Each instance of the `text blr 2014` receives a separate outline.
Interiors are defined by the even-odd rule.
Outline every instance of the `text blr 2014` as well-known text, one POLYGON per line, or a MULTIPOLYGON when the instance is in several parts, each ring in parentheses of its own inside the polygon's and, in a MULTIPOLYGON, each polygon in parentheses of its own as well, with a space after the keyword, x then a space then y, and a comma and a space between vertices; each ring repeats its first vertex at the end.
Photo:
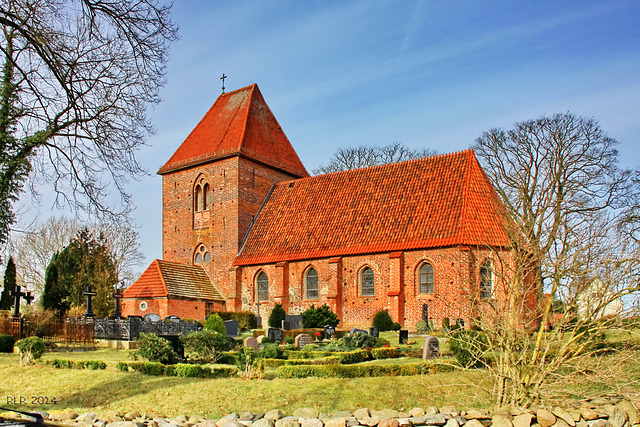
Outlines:
POLYGON ((7 396, 6 400, 7 404, 20 405, 24 405, 29 404, 34 405, 57 404, 57 397, 55 396, 34 395, 29 398, 23 395, 16 395, 12 396, 7 396))

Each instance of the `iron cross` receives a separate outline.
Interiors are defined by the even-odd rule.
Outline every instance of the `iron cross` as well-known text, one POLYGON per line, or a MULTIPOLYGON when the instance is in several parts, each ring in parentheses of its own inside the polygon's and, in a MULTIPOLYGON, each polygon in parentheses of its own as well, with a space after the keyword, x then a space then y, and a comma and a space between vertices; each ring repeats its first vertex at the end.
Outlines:
POLYGON ((225 87, 224 85, 225 79, 229 76, 226 76, 223 72, 223 76, 220 78, 222 81, 222 92, 224 95, 225 91, 225 87))
POLYGON ((19 309, 20 301, 21 297, 23 297, 29 306, 34 298, 30 292, 21 292, 21 285, 15 285, 15 287, 11 294, 14 298, 14 317, 19 317, 20 315, 19 309))

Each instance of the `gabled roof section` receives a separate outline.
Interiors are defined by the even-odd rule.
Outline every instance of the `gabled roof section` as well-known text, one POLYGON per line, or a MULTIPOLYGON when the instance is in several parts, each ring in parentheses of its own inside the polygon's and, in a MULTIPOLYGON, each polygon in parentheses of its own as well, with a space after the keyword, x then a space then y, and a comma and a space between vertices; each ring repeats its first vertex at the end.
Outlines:
POLYGON ((504 247, 510 243, 504 230, 500 204, 494 190, 472 151, 466 151, 422 159, 305 178, 276 184, 257 219, 233 265, 247 265, 359 254, 462 245, 486 245, 504 247))
POLYGON ((309 175, 256 85, 252 85, 220 95, 206 114, 172 156, 157 172, 161 175, 221 158, 240 155, 273 167, 288 173, 295 177, 305 177, 309 175))
POLYGON ((141 298, 174 297, 224 301, 223 296, 211 282, 203 267, 199 265, 189 265, 155 259, 151 264, 137 280, 123 292, 123 298, 141 298))

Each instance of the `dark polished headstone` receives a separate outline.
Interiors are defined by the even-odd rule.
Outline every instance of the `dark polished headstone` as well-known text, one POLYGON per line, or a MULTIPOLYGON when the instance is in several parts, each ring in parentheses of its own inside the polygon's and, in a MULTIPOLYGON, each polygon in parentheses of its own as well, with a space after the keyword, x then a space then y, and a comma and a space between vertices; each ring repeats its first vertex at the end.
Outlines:
POLYGON ((400 330, 399 333, 399 344, 406 344, 408 341, 408 330, 400 330))
POLYGON ((284 332, 282 329, 274 328, 268 328, 267 333, 267 335, 269 339, 272 343, 278 342, 282 342, 284 338, 284 332))
POLYGON ((324 339, 331 339, 335 333, 335 327, 329 325, 325 325, 324 328, 324 339))
POLYGON ((285 314, 285 321, 287 321, 291 330, 302 329, 303 327, 303 316, 301 315, 291 315, 285 314))
POLYGON ((281 328, 284 330, 291 330, 290 323, 286 320, 282 320, 282 324, 281 328))
POLYGON ((239 325, 237 320, 226 320, 228 321, 224 321, 224 324, 227 332, 227 336, 230 337, 236 337, 240 335, 238 333, 239 325))
POLYGON ((373 326, 369 328, 369 335, 371 335, 373 337, 378 338, 379 336, 379 331, 377 327, 373 326))

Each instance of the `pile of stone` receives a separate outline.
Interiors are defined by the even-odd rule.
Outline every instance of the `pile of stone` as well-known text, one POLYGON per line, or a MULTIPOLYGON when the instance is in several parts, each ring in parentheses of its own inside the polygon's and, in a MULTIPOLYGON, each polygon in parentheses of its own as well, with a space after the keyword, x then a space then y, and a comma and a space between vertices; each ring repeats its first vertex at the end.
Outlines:
POLYGON ((640 403, 618 398, 603 398, 590 401, 581 401, 565 408, 539 408, 525 409, 513 408, 491 413, 486 410, 461 410, 454 406, 414 408, 409 411, 359 409, 353 412, 347 411, 340 411, 330 414, 321 413, 313 408, 298 408, 289 415, 278 409, 258 414, 248 411, 240 413, 235 412, 218 419, 206 419, 202 417, 182 415, 171 419, 143 415, 136 411, 121 413, 113 411, 100 414, 90 413, 80 415, 69 410, 53 411, 49 414, 43 414, 49 420, 82 427, 351 427, 355 426, 378 427, 404 427, 423 426, 448 427, 640 427, 640 415, 637 407, 640 403))

